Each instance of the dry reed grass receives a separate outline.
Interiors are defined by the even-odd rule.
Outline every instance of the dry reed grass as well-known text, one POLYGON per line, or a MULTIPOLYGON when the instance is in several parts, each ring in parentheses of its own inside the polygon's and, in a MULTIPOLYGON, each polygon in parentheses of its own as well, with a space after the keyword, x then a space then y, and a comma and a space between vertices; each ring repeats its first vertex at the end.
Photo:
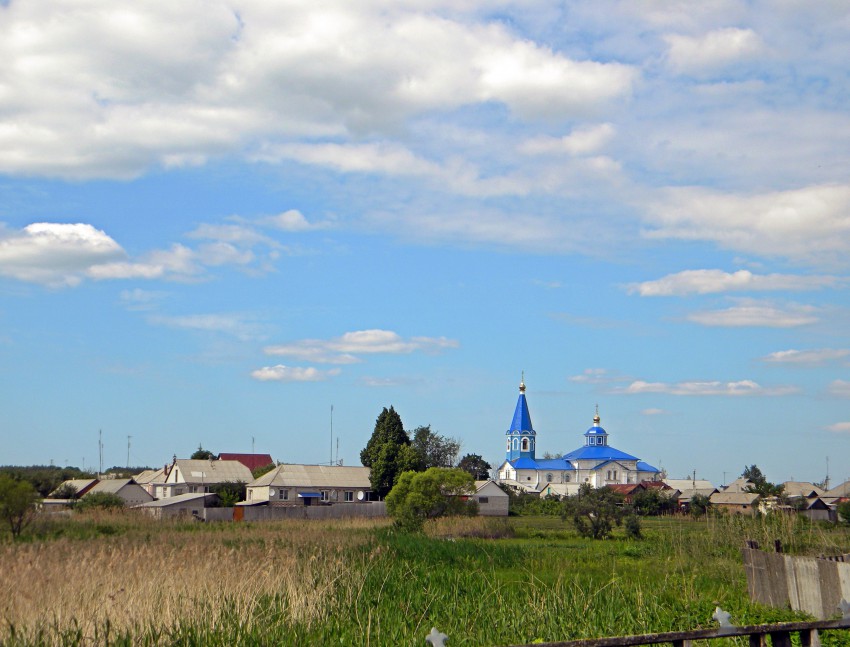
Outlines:
POLYGON ((90 639, 107 621, 115 630, 166 629, 188 619, 201 620, 212 627, 235 615, 246 628, 270 614, 309 626, 330 614, 341 589, 356 591, 368 561, 368 552, 350 550, 368 543, 376 523, 370 520, 339 520, 328 522, 288 521, 258 525, 232 524, 199 528, 141 520, 126 521, 121 536, 101 536, 85 540, 61 538, 54 541, 0 544, 0 590, 16 592, 0 599, 0 618, 4 624, 26 632, 50 630, 51 635, 74 628, 90 639))
POLYGON ((433 538, 475 538, 494 539, 509 538, 514 536, 514 530, 508 519, 504 517, 485 517, 481 516, 473 517, 456 516, 435 519, 428 521, 423 528, 424 535, 433 538))

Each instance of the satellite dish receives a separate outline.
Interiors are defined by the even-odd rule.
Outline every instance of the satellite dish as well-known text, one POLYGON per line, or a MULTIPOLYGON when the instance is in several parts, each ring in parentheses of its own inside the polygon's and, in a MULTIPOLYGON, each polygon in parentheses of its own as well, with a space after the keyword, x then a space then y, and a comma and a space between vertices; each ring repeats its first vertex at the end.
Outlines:
POLYGON ((357 497, 358 501, 363 501, 365 497, 365 493, 362 491, 358 491, 357 493, 357 497))
POLYGON ((269 495, 272 497, 274 497, 276 493, 274 489, 270 489, 269 491, 269 495))

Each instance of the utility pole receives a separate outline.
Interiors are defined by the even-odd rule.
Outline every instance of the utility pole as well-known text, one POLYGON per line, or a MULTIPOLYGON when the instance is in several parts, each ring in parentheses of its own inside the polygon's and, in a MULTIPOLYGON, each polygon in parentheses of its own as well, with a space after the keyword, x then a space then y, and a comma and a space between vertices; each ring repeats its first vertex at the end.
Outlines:
POLYGON ((331 405, 330 410, 330 442, 331 440, 330 450, 329 465, 333 465, 333 405, 331 405))
POLYGON ((256 437, 252 436, 252 454, 256 453, 255 452, 255 438, 256 437))
POLYGON ((98 476, 103 473, 103 449, 102 434, 102 430, 99 430, 99 442, 98 440, 99 448, 99 469, 98 476))
POLYGON ((128 434, 127 439, 127 462, 126 467, 129 468, 130 466, 130 454, 131 440, 132 436, 128 434))

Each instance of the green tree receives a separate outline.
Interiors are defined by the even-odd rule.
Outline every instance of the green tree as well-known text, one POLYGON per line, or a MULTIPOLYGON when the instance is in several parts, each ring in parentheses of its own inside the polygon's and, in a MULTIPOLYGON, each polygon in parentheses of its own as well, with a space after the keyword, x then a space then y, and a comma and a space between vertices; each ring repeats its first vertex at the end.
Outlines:
POLYGON ((210 486, 210 492, 217 494, 219 498, 219 507, 232 507, 239 502, 245 500, 246 496, 246 483, 238 481, 232 482, 225 482, 210 486))
POLYGON ((265 466, 258 467, 252 470, 252 475, 254 479, 256 479, 265 474, 273 470, 277 466, 275 463, 271 463, 265 466))
POLYGON ((75 505, 74 509, 79 512, 83 512, 96 509, 105 510, 123 510, 125 507, 125 502, 121 497, 114 493, 108 492, 93 492, 83 496, 75 505))
POLYGON ((77 499, 77 488, 71 483, 66 482, 50 494, 49 498, 54 499, 77 499))
POLYGON ((701 517, 707 514, 711 507, 711 502, 709 497, 701 494, 694 494, 691 499, 689 505, 689 511, 692 516, 696 518, 701 517))
POLYGON ((31 520, 35 512, 35 507, 40 497, 38 493, 31 483, 21 480, 16 480, 5 474, 0 474, 0 519, 8 523, 13 539, 19 537, 22 531, 31 520))
POLYGON ((655 516, 672 512, 677 508, 677 502, 672 497, 664 493, 664 491, 655 488, 651 488, 634 494, 632 501, 632 506, 636 514, 643 516, 655 516))
POLYGON ((609 536, 615 524, 619 526, 627 511, 623 506, 623 496, 612 489, 606 488, 592 488, 588 483, 583 483, 576 495, 565 497, 563 504, 563 518, 571 519, 576 529, 582 536, 597 539, 603 539, 609 536))
POLYGON ((212 452, 203 448, 200 443, 198 448, 190 457, 190 459, 195 460, 215 460, 215 454, 212 452))
POLYGON ((419 456, 410 446, 410 440, 404 429, 400 416, 391 405, 389 409, 385 407, 377 418, 374 430, 365 448, 361 451, 360 458, 363 465, 370 468, 370 481, 372 489, 379 497, 384 497, 390 492, 398 477, 403 471, 416 469, 419 464, 419 456))
POLYGON ((470 498, 474 490, 474 480, 470 474, 457 468, 443 468, 433 467, 423 472, 408 471, 401 474, 396 484, 386 498, 388 514, 393 517, 397 526, 408 531, 418 531, 427 519, 456 515, 477 515, 477 503, 470 498))
POLYGON ((749 480, 753 485, 746 488, 746 491, 759 494, 763 497, 778 496, 782 496, 785 487, 781 485, 776 485, 768 481, 757 465, 752 465, 745 468, 741 476, 749 480))
POLYGON ((417 427, 411 434, 411 445, 414 449, 419 459, 421 471, 433 467, 453 467, 460 449, 460 442, 453 438, 443 436, 431 430, 430 425, 417 427))
POLYGON ((848 525, 850 525, 850 501, 845 501, 840 503, 836 505, 836 510, 838 514, 838 521, 848 525))
POLYGON ((489 479, 489 473, 492 468, 490 464, 477 454, 467 454, 460 459, 457 467, 471 474, 475 480, 485 480, 489 479))

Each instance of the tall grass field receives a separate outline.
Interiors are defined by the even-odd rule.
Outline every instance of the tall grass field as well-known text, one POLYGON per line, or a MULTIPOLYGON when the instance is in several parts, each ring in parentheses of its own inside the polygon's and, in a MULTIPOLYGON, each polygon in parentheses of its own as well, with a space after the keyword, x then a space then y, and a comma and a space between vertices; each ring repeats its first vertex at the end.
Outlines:
MULTIPOLYGON (((0 644, 6 646, 43 645, 177 645, 181 646, 284 645, 421 645, 433 625, 449 636, 448 645, 511 645, 712 627, 715 605, 729 611, 736 625, 803 619, 800 613, 758 606, 748 601, 740 550, 746 538, 770 545, 779 538, 790 553, 811 554, 850 552, 850 532, 788 516, 711 518, 699 522, 677 517, 644 521, 643 540, 629 540, 620 535, 600 542, 581 538, 559 518, 449 519, 431 522, 420 535, 397 533, 388 521, 364 520, 220 524, 154 521, 127 514, 90 514, 52 520, 40 519, 19 542, 0 542, 0 644)), ((850 631, 823 634, 823 645, 850 645, 850 631)))

